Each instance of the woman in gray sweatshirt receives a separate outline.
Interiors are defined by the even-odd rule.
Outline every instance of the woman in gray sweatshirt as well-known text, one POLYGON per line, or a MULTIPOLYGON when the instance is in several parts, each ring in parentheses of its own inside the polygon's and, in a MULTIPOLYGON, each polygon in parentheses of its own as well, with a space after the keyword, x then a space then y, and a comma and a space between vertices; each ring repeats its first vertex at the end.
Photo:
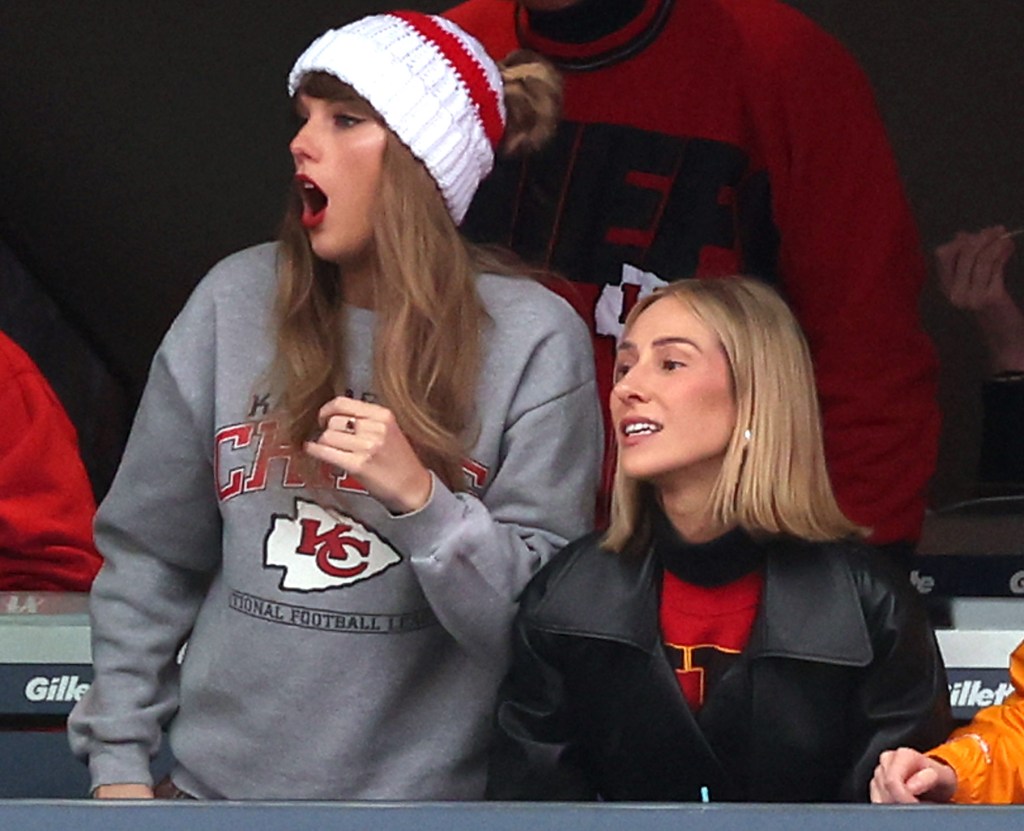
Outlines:
POLYGON ((279 242, 250 248, 225 259, 201 282, 157 352, 119 474, 96 519, 97 543, 106 560, 92 592, 94 684, 70 715, 69 732, 74 753, 88 760, 96 797, 153 796, 149 763, 166 730, 177 765, 156 793, 232 799, 473 799, 483 795, 485 754, 496 688, 506 667, 509 626, 519 590, 553 551, 591 528, 601 446, 601 429, 587 329, 567 304, 538 283, 514 275, 464 242, 457 228, 499 145, 534 145, 553 129, 559 82, 546 68, 519 54, 498 69, 477 42, 443 18, 404 13, 369 17, 322 35, 298 58, 288 82, 302 124, 290 146, 296 171, 293 199, 279 242))

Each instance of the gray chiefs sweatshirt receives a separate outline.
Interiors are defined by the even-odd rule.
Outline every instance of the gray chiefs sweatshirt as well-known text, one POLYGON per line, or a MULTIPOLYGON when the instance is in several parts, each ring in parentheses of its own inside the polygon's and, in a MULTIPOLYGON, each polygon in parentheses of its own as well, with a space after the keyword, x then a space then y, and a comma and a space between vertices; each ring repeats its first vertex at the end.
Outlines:
MULTIPOLYGON (((465 464, 470 490, 454 493, 435 479, 429 504, 413 514, 393 517, 342 471, 334 471, 328 488, 308 488, 278 433, 265 374, 272 356, 271 312, 276 280, 276 245, 266 244, 232 255, 213 269, 196 290, 157 352, 118 475, 96 518, 96 536, 106 562, 91 592, 94 683, 68 719, 72 749, 89 762, 93 785, 150 781, 149 763, 167 727, 178 786, 200 798, 261 799, 475 799, 483 795, 486 749, 497 684, 504 672, 516 596, 536 569, 563 543, 590 530, 603 440, 587 327, 563 300, 529 280, 482 274, 477 288, 490 316, 477 398, 479 437, 465 464)), ((370 398, 373 313, 348 309, 351 395, 370 398)))

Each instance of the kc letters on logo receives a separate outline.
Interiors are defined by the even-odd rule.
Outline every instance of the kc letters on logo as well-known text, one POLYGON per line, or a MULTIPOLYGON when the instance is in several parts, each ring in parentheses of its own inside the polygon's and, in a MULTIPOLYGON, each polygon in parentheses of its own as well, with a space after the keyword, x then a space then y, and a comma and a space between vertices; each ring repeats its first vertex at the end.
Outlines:
POLYGON ((276 515, 265 545, 265 565, 283 569, 281 589, 294 591, 319 591, 349 585, 372 577, 401 561, 401 555, 374 532, 340 512, 303 499, 295 499, 295 517, 276 515))

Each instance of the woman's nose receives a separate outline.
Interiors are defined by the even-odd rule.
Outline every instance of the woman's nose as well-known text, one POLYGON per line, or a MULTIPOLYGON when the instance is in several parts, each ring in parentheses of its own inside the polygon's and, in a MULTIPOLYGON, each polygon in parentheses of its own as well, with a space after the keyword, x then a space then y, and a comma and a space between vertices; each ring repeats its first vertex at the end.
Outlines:
POLYGON ((314 158, 315 154, 315 145, 308 122, 306 122, 297 132, 290 143, 289 148, 294 161, 298 165, 301 161, 314 158))
POLYGON ((642 401, 646 399, 641 375, 634 366, 613 385, 612 394, 624 402, 632 400, 642 401))

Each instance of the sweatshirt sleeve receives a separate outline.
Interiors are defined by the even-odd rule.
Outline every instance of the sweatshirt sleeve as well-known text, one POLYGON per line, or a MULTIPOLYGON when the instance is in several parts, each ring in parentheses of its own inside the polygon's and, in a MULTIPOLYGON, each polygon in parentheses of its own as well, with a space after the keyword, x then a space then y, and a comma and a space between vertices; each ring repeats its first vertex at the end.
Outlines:
POLYGON ((75 430, 54 392, 24 351, 0 334, 0 408, 5 424, 0 434, 0 591, 87 591, 102 561, 93 544, 92 524, 95 506, 90 483, 79 455, 75 430))
MULTIPOLYGON (((159 749, 162 728, 177 708, 178 652, 188 636, 212 573, 220 558, 220 523, 208 444, 212 351, 195 332, 212 330, 212 323, 185 331, 180 317, 157 352, 118 474, 96 517, 96 540, 106 560, 93 586, 91 597, 92 656, 96 680, 69 717, 69 737, 74 754, 89 760, 93 788, 110 783, 151 783, 149 760, 159 749)), ((181 317, 197 315, 196 304, 181 317)))
POLYGON ((939 425, 936 396, 937 360, 921 325, 918 301, 927 272, 916 227, 868 80, 843 46, 793 9, 741 4, 749 39, 751 100, 772 183, 773 210, 780 235, 779 267, 785 292, 805 330, 813 354, 823 412, 828 463, 840 505, 852 519, 873 529, 873 542, 915 541, 919 536, 925 503, 925 489, 935 466, 939 425), (793 19, 781 26, 780 15, 793 19))
POLYGON ((1010 670, 1014 691, 1002 704, 981 709, 969 724, 954 731, 949 741, 930 751, 930 755, 950 765, 957 772, 957 787, 953 797, 953 802, 970 804, 987 803, 1007 804, 1024 802, 1024 682, 1024 641, 1012 652, 1010 670))
POLYGON ((505 662, 517 597, 535 571, 567 542, 592 530, 603 438, 589 337, 582 323, 566 305, 562 325, 546 337, 540 338, 519 378, 517 393, 505 421, 500 462, 480 498, 465 492, 454 493, 435 479, 429 503, 414 513, 393 518, 384 511, 373 521, 400 548, 413 552, 410 559, 423 590, 442 624, 470 654, 487 663, 505 662))

